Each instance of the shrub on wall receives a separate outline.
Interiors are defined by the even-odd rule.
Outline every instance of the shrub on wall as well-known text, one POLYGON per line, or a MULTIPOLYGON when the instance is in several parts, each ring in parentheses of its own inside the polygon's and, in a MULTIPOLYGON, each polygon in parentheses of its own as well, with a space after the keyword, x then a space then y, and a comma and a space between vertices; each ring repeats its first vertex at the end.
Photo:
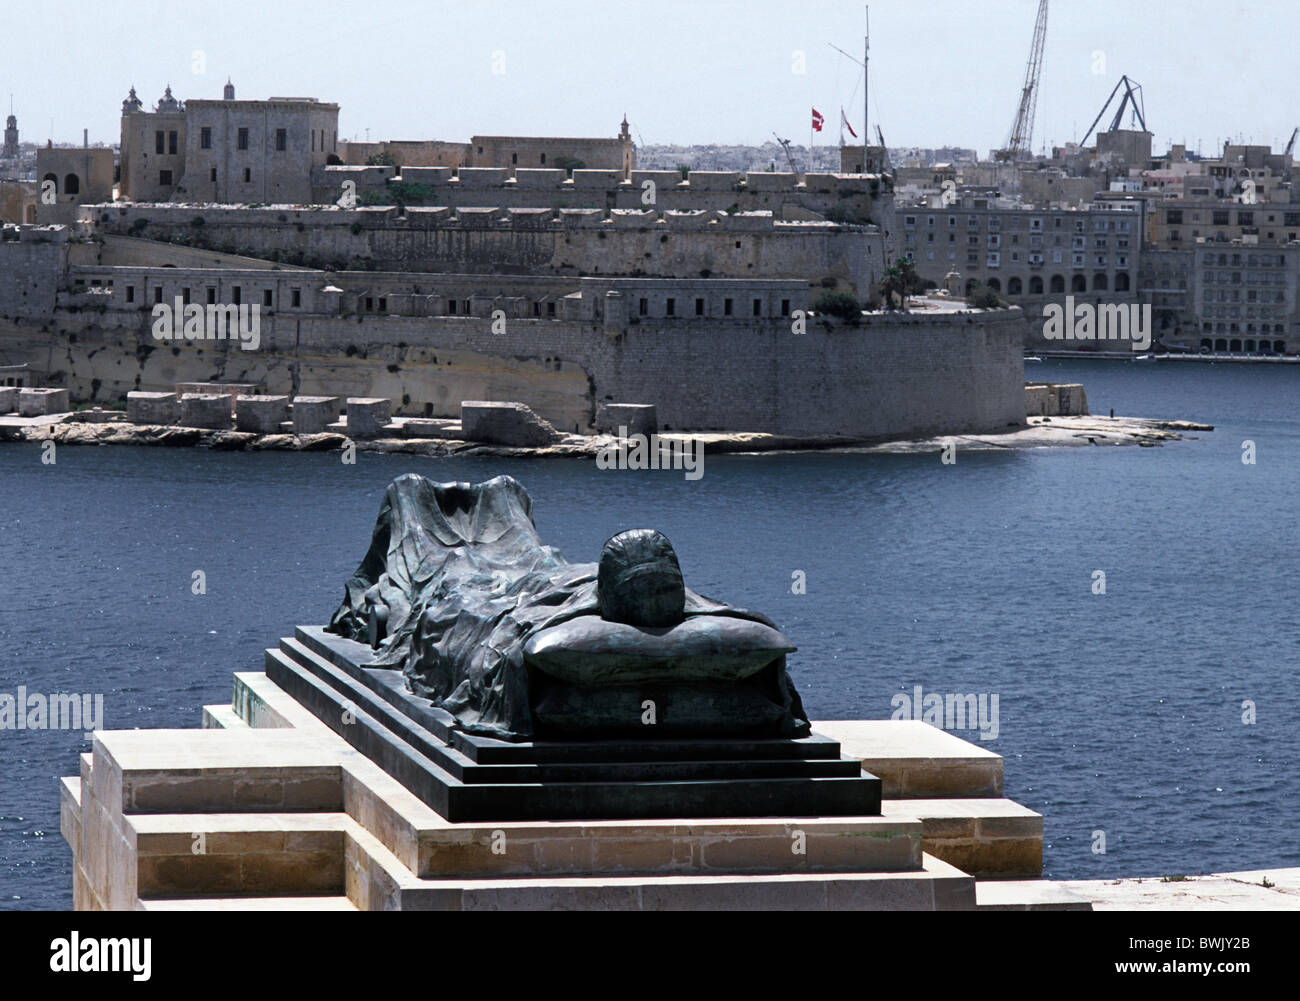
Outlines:
POLYGON ((1007 302, 1001 298, 997 292, 988 286, 977 281, 973 285, 970 292, 966 298, 966 304, 972 308, 987 309, 1003 308, 1007 307, 1007 302))
POLYGON ((822 292, 812 304, 812 308, 815 313, 833 316, 845 322, 857 322, 860 318, 861 306, 856 297, 846 292, 822 292))

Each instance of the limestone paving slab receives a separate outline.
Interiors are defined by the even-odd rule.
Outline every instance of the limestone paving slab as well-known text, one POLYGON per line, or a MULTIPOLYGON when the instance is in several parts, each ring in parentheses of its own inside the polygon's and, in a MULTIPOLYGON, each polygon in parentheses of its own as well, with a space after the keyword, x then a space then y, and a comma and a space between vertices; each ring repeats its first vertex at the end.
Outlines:
POLYGON ((877 720, 873 721, 826 721, 813 723, 814 730, 840 742, 843 754, 861 761, 864 769, 882 779, 882 796, 887 799, 958 797, 1001 797, 1003 792, 1003 762, 1000 755, 919 720, 877 720))
POLYGON ((976 909, 982 911, 1090 911, 1094 908, 1089 900, 1070 891, 1062 884, 1040 879, 1036 880, 981 880, 976 882, 976 909))
POLYGON ((1095 911, 1167 910, 1223 911, 1244 910, 1300 911, 1300 868, 1279 869, 1193 876, 1166 882, 1161 877, 1100 880, 1062 881, 1060 885, 1070 892, 1091 901, 1095 911), (1274 886, 1264 886, 1265 878, 1274 886))
POLYGON ((1009 799, 998 798, 884 800, 881 815, 892 819, 915 818, 922 822, 925 850, 978 877, 1036 877, 1041 875, 1043 819, 1041 815, 1009 799))

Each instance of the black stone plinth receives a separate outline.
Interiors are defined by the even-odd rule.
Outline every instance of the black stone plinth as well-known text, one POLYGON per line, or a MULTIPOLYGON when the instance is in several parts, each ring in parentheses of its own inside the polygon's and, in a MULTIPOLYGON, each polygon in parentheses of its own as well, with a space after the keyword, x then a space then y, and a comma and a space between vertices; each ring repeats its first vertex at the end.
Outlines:
POLYGON ((859 762, 841 757, 839 743, 814 734, 806 738, 542 740, 514 743, 455 730, 453 716, 408 691, 400 671, 374 665, 371 648, 313 627, 300 627, 276 649, 266 651, 266 675, 438 813, 452 822, 794 816, 879 816, 881 780, 862 771, 859 762))

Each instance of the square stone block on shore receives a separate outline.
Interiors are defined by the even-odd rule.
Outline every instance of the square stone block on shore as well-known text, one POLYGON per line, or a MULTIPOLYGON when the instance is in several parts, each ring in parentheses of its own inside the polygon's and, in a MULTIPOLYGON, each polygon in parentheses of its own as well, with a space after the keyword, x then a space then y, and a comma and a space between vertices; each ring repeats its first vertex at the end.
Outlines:
POLYGON ((349 436, 363 438, 380 436, 391 421, 391 400, 384 398, 347 398, 347 426, 349 436))
POLYGON ((70 408, 68 390, 60 388, 21 388, 18 393, 18 412, 22 417, 45 416, 68 412, 70 408))
POLYGON ((620 428, 624 428, 628 437, 635 435, 651 436, 658 433, 657 409, 654 404, 604 403, 599 405, 597 413, 596 428, 599 433, 618 434, 620 428))
POLYGON ((201 393, 187 393, 181 396, 179 424, 185 427, 224 430, 231 426, 230 398, 223 394, 201 393))
POLYGON ((338 419, 340 407, 338 397, 314 396, 298 396, 293 399, 292 408, 293 433, 300 435, 322 433, 327 427, 338 419))
POLYGON ((261 383, 179 383, 175 385, 175 391, 180 396, 187 394, 214 395, 221 395, 227 398, 231 418, 234 418, 236 410, 236 397, 240 395, 256 395, 262 388, 261 383))
POLYGON ((18 387, 0 387, 0 414, 15 413, 18 409, 18 399, 19 391, 18 387))
POLYGON ((127 419, 130 423, 145 425, 168 425, 176 423, 180 416, 180 404, 177 393, 132 391, 127 394, 127 419))
POLYGON ((289 396, 263 395, 243 396, 236 397, 236 425, 238 430, 263 434, 272 434, 279 433, 282 423, 288 419, 289 396))

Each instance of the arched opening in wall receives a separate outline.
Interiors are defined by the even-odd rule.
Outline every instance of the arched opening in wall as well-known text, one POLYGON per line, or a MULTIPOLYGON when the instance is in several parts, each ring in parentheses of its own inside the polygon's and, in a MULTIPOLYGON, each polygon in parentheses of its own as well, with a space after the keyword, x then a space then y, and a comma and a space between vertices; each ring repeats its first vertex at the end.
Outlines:
POLYGON ((1214 343, 1214 351, 1227 351, 1228 343, 1226 339, 1222 338, 1217 338, 1214 343))
POLYGON ((1278 353, 1284 353, 1285 349, 1285 340, 1273 340, 1273 350, 1278 353))
POLYGON ((1202 352, 1212 351, 1212 340, 1207 338, 1201 340, 1200 345, 1202 352))
POLYGON ((53 182, 54 186, 54 193, 58 195, 58 178, 56 174, 52 173, 48 173, 42 177, 42 188, 45 182, 53 182))
POLYGON ((79 194, 79 177, 74 173, 69 173, 65 176, 64 185, 64 193, 70 195, 79 194))
POLYGON ((1018 277, 1011 277, 1008 282, 1007 291, 1009 295, 1023 295, 1023 285, 1022 280, 1018 277))
POLYGON ((1096 273, 1093 279, 1093 291, 1105 291, 1109 289, 1109 282, 1107 276, 1103 273, 1096 273))
POLYGON ((1242 349, 1242 343, 1240 339, 1235 338, 1230 340, 1229 347, 1229 352, 1240 352, 1242 349))
POLYGON ((965 293, 968 297, 973 292, 974 288, 977 283, 976 279, 972 278, 967 280, 965 288, 965 293))
MULTIPOLYGON (((1044 283, 1041 276, 1031 276, 1029 284, 1029 291, 1031 295, 1041 295, 1044 291, 1044 283)), ((1063 291, 1063 282, 1062 289, 1063 291)))
POLYGON ((1251 352, 1253 353, 1256 349, 1256 342, 1251 339, 1247 339, 1244 343, 1244 347, 1247 352, 1251 352))
POLYGON ((1264 354, 1272 354, 1272 342, 1267 340, 1261 340, 1258 344, 1258 350, 1264 354))
POLYGON ((1115 291, 1130 291, 1130 277, 1126 272, 1116 274, 1115 285, 1115 291))
POLYGON ((1001 283, 999 279, 995 277, 990 277, 987 282, 988 287, 995 292, 1001 293, 1002 289, 1001 283))
POLYGON ((1077 274, 1072 277, 1072 292, 1078 293, 1087 291, 1087 282, 1085 276, 1077 274))
POLYGON ((1050 289, 1051 293, 1064 293, 1065 289, 1065 278, 1061 275, 1053 275, 1050 280, 1050 289))

